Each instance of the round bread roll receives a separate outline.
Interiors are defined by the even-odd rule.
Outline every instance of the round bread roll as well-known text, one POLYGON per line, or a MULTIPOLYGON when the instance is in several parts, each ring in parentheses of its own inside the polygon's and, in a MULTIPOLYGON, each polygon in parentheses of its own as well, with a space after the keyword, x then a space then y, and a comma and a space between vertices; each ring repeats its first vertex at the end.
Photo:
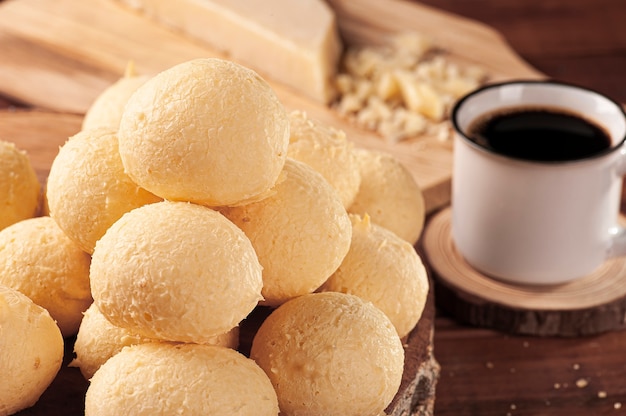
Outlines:
POLYGON ((415 326, 419 320, 425 307, 429 285, 427 273, 421 259, 412 245, 387 229, 370 222, 369 217, 362 218, 351 214, 353 229, 350 250, 337 270, 321 287, 320 291, 332 291, 353 294, 371 302, 388 316, 401 338, 407 335, 415 326))
POLYGON ((61 230, 51 217, 37 217, 18 222, 0 231, 0 283, 22 292, 40 306, 46 309, 56 321, 64 337, 76 335, 84 312, 92 302, 89 277, 90 256, 82 250, 61 230))
POLYGON ((352 295, 334 292, 324 292, 305 295, 288 301, 273 311, 263 323, 254 337, 250 356, 265 370, 276 390, 282 415, 317 416, 378 416, 387 407, 399 389, 404 367, 404 350, 396 331, 386 315, 370 303, 352 295))
POLYGON ((0 285, 0 373, 2 377, 0 392, 0 416, 11 415, 23 409, 33 406, 55 378, 62 364, 64 351, 63 339, 59 328, 46 310, 32 302, 28 297, 16 290, 0 285))
POLYGON ((108 128, 114 131, 118 130, 123 111, 127 101, 134 92, 150 78, 148 75, 137 75, 134 71, 134 67, 131 63, 127 68, 124 76, 108 87, 98 95, 86 112, 83 120, 81 130, 92 130, 98 128, 108 128))
POLYGON ((41 187, 33 167, 26 153, 18 149, 13 143, 0 141, 0 230, 21 220, 34 217, 39 209, 40 199, 40 191, 41 187))
POLYGON ((314 291, 335 271, 348 251, 351 237, 351 227, 349 217, 336 192, 320 174, 304 163, 288 158, 284 166, 283 177, 278 183, 270 196, 260 201, 246 205, 224 209, 223 213, 246 233, 255 249, 263 269, 263 305, 277 306, 289 299, 314 291))
POLYGON ((172 344, 157 342, 127 347, 106 362, 94 375, 86 393, 85 416, 116 416, 130 414, 137 416, 170 415, 206 415, 277 416, 279 411, 276 394, 267 376, 253 361, 234 350, 225 347, 191 344, 172 344))
MULTIPOLYGON (((74 350, 76 357, 70 364, 71 367, 78 367, 85 379, 89 380, 98 369, 110 358, 119 352, 126 346, 158 341, 150 338, 140 336, 127 329, 113 325, 104 316, 94 303, 86 310, 77 335, 74 346, 74 350)), ((239 327, 235 327, 231 331, 214 337, 208 344, 222 346, 235 349, 238 345, 239 327)))
POLYGON ((71 137, 60 149, 52 164, 47 183, 46 192, 49 214, 59 225, 61 229, 85 251, 92 254, 96 243, 110 226, 126 212, 143 205, 162 200, 141 188, 126 175, 119 155, 117 135, 109 129, 83 130, 71 137))
POLYGON ((115 354, 122 350, 123 347, 148 342, 154 342, 155 340, 135 334, 125 328, 119 327, 112 324, 103 316, 95 304, 92 304, 85 312, 74 345, 74 350, 76 357, 70 364, 71 367, 78 367, 85 379, 89 380, 100 366, 115 354))
POLYGON ((258 198, 273 186, 283 167, 289 140, 289 122, 287 113, 269 85, 254 71, 229 61, 212 58, 192 60, 172 67, 157 75, 137 89, 128 101, 121 120, 119 132, 121 158, 128 174, 140 185, 165 199, 189 201, 211 206, 236 204, 242 201, 258 198))
POLYGON ((249 240, 241 230, 219 213, 209 208, 185 202, 163 201, 138 208, 123 215, 97 243, 92 258, 90 279, 93 298, 101 312, 115 325, 124 327, 142 336, 171 341, 205 343, 237 326, 254 308, 261 298, 262 278, 261 266, 249 240))
POLYGON ((368 214, 373 222, 382 226, 392 231, 411 244, 416 244, 421 234, 425 219, 425 203, 422 192, 411 173, 392 155, 367 149, 355 149, 354 151, 358 158, 361 176, 361 184, 353 204, 348 208, 348 212, 363 216, 368 214))
POLYGON ((292 111, 290 115, 290 141, 287 156, 308 164, 321 174, 337 191, 345 208, 351 205, 358 191, 361 178, 358 163, 353 150, 353 144, 348 141, 344 132, 330 127, 307 117, 306 113, 299 111, 292 111))

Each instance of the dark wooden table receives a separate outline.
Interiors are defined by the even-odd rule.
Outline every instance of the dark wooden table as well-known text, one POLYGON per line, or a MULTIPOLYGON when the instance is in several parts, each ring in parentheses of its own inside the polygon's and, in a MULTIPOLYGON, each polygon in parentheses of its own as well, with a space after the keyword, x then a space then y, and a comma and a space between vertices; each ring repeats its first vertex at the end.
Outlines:
MULTIPOLYGON (((439 312, 435 332, 435 354, 441 366, 441 373, 437 388, 435 411, 436 416, 455 415, 556 415, 581 416, 626 414, 626 332, 617 332, 572 339, 520 336, 460 325, 439 312)), ((424 0, 423 3, 486 23, 500 32, 520 55, 536 68, 551 77, 596 89, 626 104, 626 1, 617 0, 424 0)))
POLYGON ((419 2, 485 23, 500 32, 514 49, 531 65, 551 77, 579 84, 596 89, 626 104, 626 2, 621 0, 425 0, 419 2))
MULTIPOLYGON (((436 416, 455 415, 512 415, 611 415, 626 414, 626 332, 614 332, 581 338, 544 338, 514 335, 487 329, 464 326, 447 317, 442 311, 437 313, 435 335, 435 354, 441 366, 441 373, 437 388, 435 411, 436 416)), ((579 84, 596 89, 626 104, 626 0, 422 0, 423 3, 486 23, 501 33, 518 53, 536 68, 554 78, 579 84)), ((13 104, 9 99, 0 97, 0 109, 13 104)))

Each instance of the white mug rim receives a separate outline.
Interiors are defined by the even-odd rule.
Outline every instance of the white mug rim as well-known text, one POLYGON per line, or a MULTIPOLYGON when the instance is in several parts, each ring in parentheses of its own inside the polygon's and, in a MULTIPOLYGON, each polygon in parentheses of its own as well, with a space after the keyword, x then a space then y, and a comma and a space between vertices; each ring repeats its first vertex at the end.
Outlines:
POLYGON ((565 164, 578 163, 602 157, 612 153, 621 148, 626 141, 626 130, 622 137, 617 139, 610 147, 599 152, 583 157, 573 159, 549 161, 539 160, 532 160, 521 157, 517 157, 503 154, 480 144, 470 139, 459 125, 458 120, 458 115, 464 103, 475 96, 490 90, 496 89, 510 85, 521 85, 525 84, 548 85, 577 89, 601 97, 614 105, 626 122, 626 112, 622 106, 617 101, 598 91, 591 88, 581 86, 576 84, 554 80, 528 80, 522 79, 491 83, 486 84, 473 90, 455 102, 452 109, 450 118, 453 128, 460 137, 469 145, 479 150, 494 156, 525 163, 547 165, 561 165, 565 164))

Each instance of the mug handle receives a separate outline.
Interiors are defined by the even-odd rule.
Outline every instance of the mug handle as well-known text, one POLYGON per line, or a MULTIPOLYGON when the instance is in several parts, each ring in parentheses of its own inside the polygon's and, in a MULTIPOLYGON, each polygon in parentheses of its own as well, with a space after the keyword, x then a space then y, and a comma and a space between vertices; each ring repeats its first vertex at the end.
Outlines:
MULTIPOLYGON (((626 226, 616 225, 610 230, 611 239, 608 251, 608 258, 616 257, 626 255, 626 226)), ((617 160, 616 175, 623 177, 626 173, 626 144, 623 144, 619 152, 619 156, 617 160)))

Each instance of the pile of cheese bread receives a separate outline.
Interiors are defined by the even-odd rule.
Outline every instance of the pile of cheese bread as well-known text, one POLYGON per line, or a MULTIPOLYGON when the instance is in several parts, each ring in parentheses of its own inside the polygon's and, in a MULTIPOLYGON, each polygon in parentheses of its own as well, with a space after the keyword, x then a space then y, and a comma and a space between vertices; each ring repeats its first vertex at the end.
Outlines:
POLYGON ((131 70, 94 100, 80 132, 69 138, 53 161, 45 188, 42 212, 37 214, 39 187, 25 154, 6 143, 8 158, 20 159, 26 173, 3 172, 26 191, 5 198, 15 201, 1 206, 16 219, 0 231, 0 319, 15 327, 12 337, 20 337, 30 347, 17 349, 10 338, 2 338, 2 350, 14 348, 3 370, 16 374, 0 401, 0 414, 11 414, 34 403, 56 375, 62 362, 64 338, 76 336, 74 362, 89 381, 84 414, 101 415, 172 413, 264 415, 317 414, 378 415, 388 406, 400 386, 404 363, 402 340, 421 318, 428 291, 427 273, 413 246, 422 232, 425 205, 419 188, 410 173, 390 155, 354 147, 345 134, 298 111, 287 112, 263 77, 249 68, 227 60, 210 58, 187 61, 150 77, 137 75, 131 70), (254 336, 249 356, 238 351, 240 323, 260 306, 272 311, 254 336))

